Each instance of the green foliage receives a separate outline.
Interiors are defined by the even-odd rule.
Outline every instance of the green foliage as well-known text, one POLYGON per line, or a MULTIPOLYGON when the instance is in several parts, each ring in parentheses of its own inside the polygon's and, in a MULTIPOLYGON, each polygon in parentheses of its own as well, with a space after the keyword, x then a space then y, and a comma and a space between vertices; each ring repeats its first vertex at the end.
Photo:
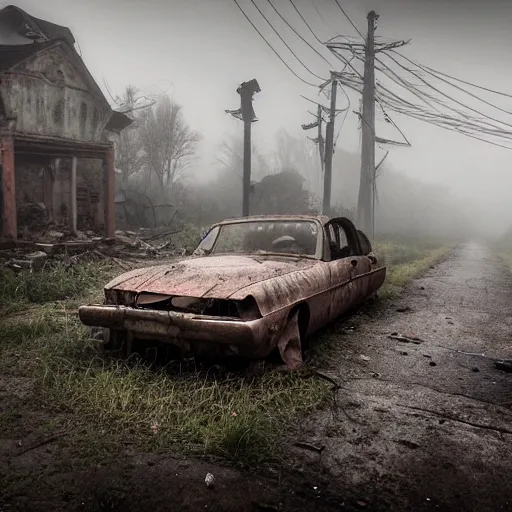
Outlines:
POLYGON ((58 263, 40 272, 33 272, 23 271, 17 274, 9 269, 0 269, 0 309, 11 308, 16 305, 31 303, 41 304, 47 302, 76 298, 89 292, 107 279, 113 272, 113 268, 108 264, 100 265, 96 263, 74 264, 58 263))

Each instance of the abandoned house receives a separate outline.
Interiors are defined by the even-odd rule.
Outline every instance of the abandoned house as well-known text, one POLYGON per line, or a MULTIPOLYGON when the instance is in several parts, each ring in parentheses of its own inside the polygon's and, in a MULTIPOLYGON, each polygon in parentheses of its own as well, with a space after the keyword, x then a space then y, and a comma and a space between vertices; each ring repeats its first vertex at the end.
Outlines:
POLYGON ((0 11, 0 195, 1 235, 5 238, 16 238, 29 232, 36 233, 50 224, 67 227, 70 233, 89 230, 105 233, 107 237, 113 236, 115 227, 114 199, 115 195, 114 140, 116 135, 132 122, 126 115, 112 110, 107 100, 74 47, 75 41, 70 29, 31 16, 15 6, 8 6, 0 11))

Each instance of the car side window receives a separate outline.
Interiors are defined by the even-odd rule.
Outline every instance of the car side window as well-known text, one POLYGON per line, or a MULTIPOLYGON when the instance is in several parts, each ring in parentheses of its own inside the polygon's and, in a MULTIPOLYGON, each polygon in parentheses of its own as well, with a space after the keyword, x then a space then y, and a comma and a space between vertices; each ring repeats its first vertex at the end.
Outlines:
POLYGON ((351 255, 351 251, 349 247, 347 234, 344 229, 342 225, 334 222, 327 226, 327 230, 331 255, 331 259, 334 260, 343 258, 347 257, 351 255))
POLYGON ((194 252, 195 255, 203 254, 207 254, 211 251, 219 233, 220 228, 221 227, 217 226, 210 230, 200 243, 196 250, 194 252))

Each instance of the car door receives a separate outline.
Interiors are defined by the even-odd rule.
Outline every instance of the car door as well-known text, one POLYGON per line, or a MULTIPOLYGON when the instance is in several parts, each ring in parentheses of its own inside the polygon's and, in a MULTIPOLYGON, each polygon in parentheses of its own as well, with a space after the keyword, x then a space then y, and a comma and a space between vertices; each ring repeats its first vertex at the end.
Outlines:
POLYGON ((367 294, 368 283, 364 276, 371 272, 371 260, 364 255, 358 235, 354 225, 348 218, 337 218, 331 220, 326 226, 331 252, 330 270, 332 295, 331 300, 331 319, 335 318, 349 310, 363 300, 367 294))

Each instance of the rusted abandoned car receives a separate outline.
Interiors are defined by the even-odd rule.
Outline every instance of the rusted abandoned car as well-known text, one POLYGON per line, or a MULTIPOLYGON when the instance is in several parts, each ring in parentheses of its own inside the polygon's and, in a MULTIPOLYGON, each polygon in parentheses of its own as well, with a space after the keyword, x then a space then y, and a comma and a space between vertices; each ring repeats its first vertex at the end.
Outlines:
POLYGON ((306 338, 321 327, 363 301, 378 290, 385 278, 386 268, 377 259, 366 236, 355 228, 351 221, 345 218, 330 219, 323 216, 262 216, 228 220, 213 226, 200 243, 193 255, 180 261, 131 271, 123 274, 105 286, 105 304, 81 306, 78 315, 84 324, 103 328, 106 333, 105 348, 127 356, 135 346, 150 347, 153 339, 160 346, 178 348, 183 353, 212 357, 237 356, 249 358, 264 358, 276 349, 289 369, 300 365, 306 338))

